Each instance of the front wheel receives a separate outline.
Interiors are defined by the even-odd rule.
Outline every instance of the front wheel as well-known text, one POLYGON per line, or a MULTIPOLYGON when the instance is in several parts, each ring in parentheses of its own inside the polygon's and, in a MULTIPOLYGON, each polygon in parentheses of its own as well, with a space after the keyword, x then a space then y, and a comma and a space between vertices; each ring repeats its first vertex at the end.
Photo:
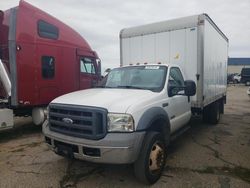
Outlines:
POLYGON ((148 132, 145 136, 145 138, 138 158, 134 164, 134 166, 135 176, 142 182, 148 184, 152 184, 156 182, 160 177, 164 169, 166 161, 166 148, 163 136, 160 133, 156 132, 148 132))

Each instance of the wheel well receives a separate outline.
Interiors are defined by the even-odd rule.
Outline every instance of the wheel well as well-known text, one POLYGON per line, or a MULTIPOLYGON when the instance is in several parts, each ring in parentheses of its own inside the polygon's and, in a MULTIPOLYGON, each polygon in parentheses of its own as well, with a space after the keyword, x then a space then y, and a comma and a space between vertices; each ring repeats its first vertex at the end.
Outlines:
POLYGON ((148 128, 147 131, 153 131, 161 133, 163 133, 164 138, 166 145, 166 147, 169 143, 170 139, 170 126, 168 122, 163 118, 159 118, 159 119, 154 120, 148 128))

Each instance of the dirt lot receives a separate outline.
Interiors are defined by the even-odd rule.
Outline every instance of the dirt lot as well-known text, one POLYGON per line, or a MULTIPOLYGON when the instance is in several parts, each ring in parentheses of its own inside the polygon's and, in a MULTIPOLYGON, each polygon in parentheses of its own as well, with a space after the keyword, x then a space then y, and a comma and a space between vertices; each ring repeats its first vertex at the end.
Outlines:
MULTIPOLYGON (((165 171, 162 177, 153 187, 220 187, 224 188, 233 187, 250 187, 250 101, 246 93, 247 87, 243 86, 230 86, 228 89, 228 100, 225 109, 225 113, 222 117, 220 123, 216 126, 205 124, 198 119, 192 120, 190 129, 182 136, 173 142, 169 148, 169 152, 165 171)), ((131 165, 103 165, 93 164, 81 161, 69 160, 59 156, 50 151, 44 143, 40 127, 33 126, 30 118, 21 118, 16 121, 17 129, 0 134, 0 187, 133 187, 139 187, 144 186, 139 183, 135 179, 131 165)))

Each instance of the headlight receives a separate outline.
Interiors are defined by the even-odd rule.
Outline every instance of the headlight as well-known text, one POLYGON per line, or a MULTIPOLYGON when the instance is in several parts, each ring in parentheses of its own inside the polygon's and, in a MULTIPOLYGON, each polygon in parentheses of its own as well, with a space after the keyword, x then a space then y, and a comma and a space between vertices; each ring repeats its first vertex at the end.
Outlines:
POLYGON ((111 132, 133 132, 134 130, 134 121, 132 116, 128 114, 122 114, 108 113, 108 131, 111 132))

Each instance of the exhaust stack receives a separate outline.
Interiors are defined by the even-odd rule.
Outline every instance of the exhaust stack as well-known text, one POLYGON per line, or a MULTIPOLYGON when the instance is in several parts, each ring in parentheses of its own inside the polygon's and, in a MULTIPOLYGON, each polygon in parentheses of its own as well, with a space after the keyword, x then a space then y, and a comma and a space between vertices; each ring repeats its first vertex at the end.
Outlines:
POLYGON ((7 72, 6 68, 2 62, 0 58, 0 80, 2 83, 6 92, 6 93, 8 96, 9 98, 11 95, 11 84, 8 72, 7 72))

